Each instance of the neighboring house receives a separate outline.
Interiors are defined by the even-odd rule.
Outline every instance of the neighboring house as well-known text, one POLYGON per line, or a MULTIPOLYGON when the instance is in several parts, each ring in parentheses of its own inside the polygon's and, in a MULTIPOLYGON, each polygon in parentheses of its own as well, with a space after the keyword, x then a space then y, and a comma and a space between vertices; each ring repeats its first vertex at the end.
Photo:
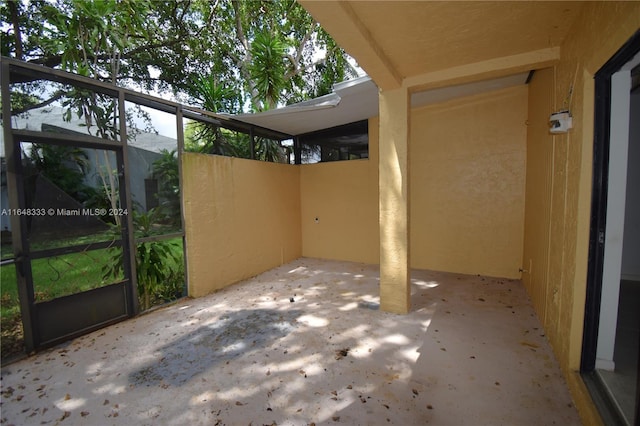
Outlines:
MULTIPOLYGON (((629 132, 629 123, 638 123, 637 88, 638 52, 640 48, 640 2, 414 2, 300 1, 307 10, 359 64, 371 78, 336 86, 336 93, 316 100, 253 116, 242 115, 234 118, 300 137, 335 125, 368 120, 368 159, 298 166, 255 165, 235 159, 183 155, 185 198, 186 238, 193 254, 189 259, 190 293, 196 297, 301 255, 380 264, 381 309, 402 314, 410 310, 410 268, 421 268, 522 279, 556 355, 584 423, 616 422, 594 404, 603 388, 591 379, 615 372, 616 328, 621 281, 639 287, 637 186, 637 125, 629 132), (453 92, 477 83, 506 79, 520 75, 529 76, 512 85, 458 97, 453 92), (574 125, 568 132, 550 133, 550 114, 569 109, 574 125), (451 93, 432 104, 420 105, 419 98, 447 90, 451 93), (602 149, 608 148, 611 124, 611 164, 603 161, 602 149), (610 114, 602 99, 622 107, 610 114), (208 243, 215 239, 226 242, 219 248, 208 243), (213 208, 216 221, 208 220, 213 208), (614 88, 602 89, 610 80, 614 88)), ((628 342, 632 356, 631 389, 636 389, 637 329, 628 342)), ((614 393, 614 404, 629 397, 614 393)), ((632 413, 637 390, 626 413, 632 413)))
MULTIPOLYGON (((154 162, 162 157, 162 150, 173 151, 177 149, 177 139, 145 131, 135 131, 128 135, 128 149, 130 169, 129 180, 134 206, 145 211, 149 208, 157 205, 157 182, 152 176, 152 167, 154 162)), ((12 118, 14 128, 19 129, 81 135, 88 135, 86 124, 73 113, 69 121, 63 120, 64 108, 56 106, 43 107, 12 118)), ((91 149, 85 149, 88 158, 88 162, 92 167, 85 177, 85 183, 91 186, 97 186, 101 184, 96 167, 107 167, 104 156, 91 149)), ((4 147, 3 135, 0 131, 0 155, 2 162, 3 183, 0 196, 3 207, 8 205, 7 189, 5 184, 4 147)), ((0 217, 2 230, 11 230, 10 218, 7 214, 0 217)), ((111 159, 110 163, 115 165, 115 160, 111 159)))

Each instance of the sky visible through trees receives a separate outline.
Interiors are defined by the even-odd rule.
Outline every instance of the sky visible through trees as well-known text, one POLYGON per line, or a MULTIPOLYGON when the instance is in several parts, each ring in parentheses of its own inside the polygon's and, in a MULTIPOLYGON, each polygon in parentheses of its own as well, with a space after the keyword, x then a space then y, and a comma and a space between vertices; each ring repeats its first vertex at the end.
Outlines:
MULTIPOLYGON (((237 113, 262 111, 329 93, 336 82, 357 77, 356 69, 345 53, 299 4, 292 0, 263 1, 235 0, 199 0, 169 1, 137 0, 9 0, 1 3, 2 55, 73 72, 93 78, 171 98, 215 112, 237 113)), ((47 102, 34 93, 24 99, 26 103, 47 102)))

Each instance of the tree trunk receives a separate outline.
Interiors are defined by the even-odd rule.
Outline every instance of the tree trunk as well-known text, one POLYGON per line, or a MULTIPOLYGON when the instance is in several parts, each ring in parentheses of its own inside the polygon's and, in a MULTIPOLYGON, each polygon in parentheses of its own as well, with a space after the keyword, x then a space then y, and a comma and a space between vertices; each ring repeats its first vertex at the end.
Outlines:
POLYGON ((23 50, 21 38, 21 32, 19 22, 19 13, 17 7, 17 2, 11 1, 7 1, 6 3, 10 11, 11 19, 13 26, 15 42, 16 59, 23 60, 23 50))

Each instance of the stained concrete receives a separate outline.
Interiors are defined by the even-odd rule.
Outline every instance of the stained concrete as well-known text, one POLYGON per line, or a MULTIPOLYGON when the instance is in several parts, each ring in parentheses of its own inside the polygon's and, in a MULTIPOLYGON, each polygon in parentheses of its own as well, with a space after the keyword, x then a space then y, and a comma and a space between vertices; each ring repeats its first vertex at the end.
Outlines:
POLYGON ((412 310, 407 316, 388 313, 378 310, 378 266, 302 258, 209 296, 186 300, 93 333, 2 368, 1 425, 55 424, 68 425, 302 425, 313 424, 382 425, 567 425, 581 424, 557 364, 520 281, 425 271, 412 271, 412 310))

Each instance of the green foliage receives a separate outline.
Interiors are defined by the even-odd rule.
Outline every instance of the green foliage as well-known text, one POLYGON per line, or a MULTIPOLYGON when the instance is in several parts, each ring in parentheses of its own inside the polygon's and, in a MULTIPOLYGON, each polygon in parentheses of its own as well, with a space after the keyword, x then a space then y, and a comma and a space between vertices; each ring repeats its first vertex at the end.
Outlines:
POLYGON ((159 188, 158 197, 160 205, 160 210, 168 223, 174 226, 180 226, 181 222, 180 197, 179 166, 176 150, 169 151, 164 148, 161 152, 162 157, 154 162, 152 166, 153 176, 159 181, 159 188))
MULTIPOLYGON (((30 62, 68 70, 79 74, 129 87, 172 92, 212 111, 234 113, 249 105, 254 110, 263 110, 275 107, 279 103, 288 103, 325 93, 330 90, 333 83, 347 79, 356 75, 345 54, 295 0, 254 1, 226 0, 155 1, 149 0, 25 0, 4 2, 0 7, 2 55, 20 58, 30 62)), ((43 93, 34 90, 33 94, 41 98, 43 93)))
MULTIPOLYGON (((151 0, 26 0, 18 2, 5 2, 0 8, 0 16, 3 21, 2 53, 35 63, 60 68, 93 78, 137 89, 171 91, 177 96, 212 112, 240 113, 248 107, 253 111, 262 111, 330 92, 334 83, 357 75, 344 52, 295 0, 254 1, 226 0, 215 1, 201 0, 156 2, 151 0)), ((68 121, 73 114, 82 119, 89 133, 107 139, 116 140, 119 135, 117 101, 108 96, 79 88, 59 87, 55 90, 43 90, 42 85, 35 82, 23 85, 12 93, 12 112, 16 114, 58 101, 66 108, 65 117, 68 121)), ((226 132, 212 124, 196 124, 191 149, 215 154, 250 158, 252 153, 248 137, 226 132)), ((282 162, 283 150, 278 141, 257 140, 253 158, 282 162)), ((110 176, 103 181, 112 208, 117 208, 116 192, 110 176)), ((127 123, 133 136, 137 130, 132 116, 127 114, 127 123)))
POLYGON ((37 176, 41 175, 77 201, 90 208, 96 208, 103 207, 105 203, 105 196, 99 191, 85 183, 84 177, 89 171, 91 167, 86 151, 76 147, 33 143, 24 163, 26 180, 25 180, 27 203, 32 203, 31 197, 35 190, 37 176))
POLYGON ((222 128, 213 124, 204 122, 192 121, 187 124, 185 130, 185 149, 186 151, 244 158, 250 158, 250 140, 249 135, 222 128))
POLYGON ((75 196, 84 188, 82 181, 84 175, 90 167, 87 154, 80 148, 68 146, 43 144, 39 144, 33 143, 28 155, 31 165, 37 173, 41 173, 51 181, 70 195, 75 196))
POLYGON ((203 76, 197 76, 192 84, 191 91, 194 97, 199 103, 201 107, 205 110, 216 113, 220 112, 235 113, 241 112, 240 104, 241 100, 238 92, 227 84, 217 82, 214 74, 203 76))
POLYGON ((256 159, 272 162, 277 162, 282 163, 287 162, 288 159, 283 148, 278 141, 273 140, 265 138, 256 138, 256 159))
POLYGON ((151 306, 152 297, 160 292, 162 285, 165 281, 169 280, 172 270, 167 264, 167 259, 172 259, 177 262, 179 260, 174 258, 173 244, 163 241, 157 241, 155 242, 141 243, 137 245, 136 252, 138 287, 142 302, 142 309, 145 310, 151 306))
POLYGON ((63 117, 66 122, 70 122, 74 113, 78 119, 83 119, 84 125, 87 129, 88 133, 105 139, 116 140, 119 135, 119 129, 117 119, 117 102, 114 98, 85 89, 74 88, 66 92, 64 97, 61 102, 62 106, 66 108, 63 117))
MULTIPOLYGON (((285 85, 285 70, 284 56, 286 49, 284 43, 275 36, 267 32, 261 32, 256 35, 251 44, 251 54, 252 60, 248 70, 255 85, 257 99, 253 99, 254 105, 258 105, 259 101, 264 101, 263 109, 271 109, 276 107, 285 85)), ((253 106, 257 109, 260 107, 253 106)))
MULTIPOLYGON (((191 122, 186 126, 185 135, 185 150, 195 152, 228 156, 251 159, 250 135, 218 127, 207 123, 197 122, 191 122)), ((279 141, 260 137, 254 137, 254 159, 264 161, 284 163, 288 161, 287 151, 282 147, 279 141)))
POLYGON ((151 29, 146 18, 150 11, 151 3, 147 0, 59 0, 54 3, 40 3, 38 17, 46 23, 42 32, 37 38, 42 52, 41 59, 59 61, 61 68, 94 78, 104 78, 106 72, 114 79, 119 75, 120 59, 130 46, 138 44, 140 39, 148 39, 151 29))
MULTIPOLYGON (((184 265, 181 245, 174 240, 161 240, 157 241, 143 242, 137 244, 135 255, 139 297, 143 311, 149 309, 156 299, 165 299, 172 291, 175 298, 179 289, 184 285, 184 265)), ((136 238, 150 237, 154 235, 157 224, 161 219, 161 215, 158 209, 150 209, 147 213, 133 212, 133 220, 136 231, 136 238)), ((107 280, 122 273, 124 265, 123 260, 123 251, 119 249, 112 249, 111 261, 103 269, 103 279, 107 280)))

